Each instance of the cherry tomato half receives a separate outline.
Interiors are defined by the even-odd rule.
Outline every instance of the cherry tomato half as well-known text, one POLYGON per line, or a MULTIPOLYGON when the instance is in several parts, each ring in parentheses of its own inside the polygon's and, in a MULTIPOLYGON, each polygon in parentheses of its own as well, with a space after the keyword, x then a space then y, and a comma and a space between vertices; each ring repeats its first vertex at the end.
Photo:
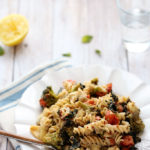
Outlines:
POLYGON ((119 120, 117 116, 112 112, 111 111, 107 111, 105 115, 105 119, 107 120, 109 124, 114 125, 118 125, 119 124, 119 120))
POLYGON ((107 84, 107 92, 110 93, 112 89, 112 83, 108 83, 110 84, 107 84))
POLYGON ((42 107, 46 107, 46 103, 42 97, 40 100, 40 104, 42 107))
POLYGON ((126 146, 130 147, 134 145, 134 142, 132 136, 128 135, 127 135, 123 137, 123 141, 121 143, 122 146, 126 146))

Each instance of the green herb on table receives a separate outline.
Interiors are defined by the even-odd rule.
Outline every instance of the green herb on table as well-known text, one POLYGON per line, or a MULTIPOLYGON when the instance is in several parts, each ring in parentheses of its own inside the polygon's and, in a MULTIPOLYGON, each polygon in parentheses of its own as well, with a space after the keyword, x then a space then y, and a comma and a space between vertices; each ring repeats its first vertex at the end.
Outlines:
POLYGON ((82 37, 82 43, 90 43, 92 41, 93 37, 94 36, 88 35, 86 35, 82 37))
POLYGON ((4 49, 0 46, 0 56, 4 55, 5 53, 4 49))
POLYGON ((67 57, 71 57, 71 53, 66 53, 62 54, 62 56, 67 57))
POLYGON ((101 52, 98 48, 97 50, 96 48, 95 53, 100 56, 101 54, 101 52))

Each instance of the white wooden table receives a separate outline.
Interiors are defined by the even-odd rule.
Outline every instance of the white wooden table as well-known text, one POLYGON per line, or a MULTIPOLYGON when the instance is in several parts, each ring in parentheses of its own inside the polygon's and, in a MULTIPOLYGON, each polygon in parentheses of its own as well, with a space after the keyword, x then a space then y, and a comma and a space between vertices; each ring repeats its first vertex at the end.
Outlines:
MULTIPOLYGON (((150 83, 150 51, 143 53, 138 54, 130 53, 124 50, 121 42, 120 23, 115 0, 45 0, 0 0, 0 18, 1 18, 11 13, 19 13, 23 15, 28 19, 29 23, 30 29, 29 33, 26 38, 21 45, 14 47, 4 47, 5 51, 5 55, 0 57, 0 88, 4 88, 12 82, 20 78, 20 76, 26 75, 30 70, 42 63, 50 61, 56 58, 62 57, 62 53, 70 52, 72 55, 72 57, 67 59, 70 60, 73 65, 88 64, 103 64, 124 69, 134 73, 144 80, 145 82, 150 83), (89 44, 81 44, 81 37, 87 34, 93 35, 93 41, 89 44), (102 53, 100 57, 95 54, 95 49, 100 49, 102 53)), ((2 150, 8 149, 7 150, 11 149, 9 144, 5 140, 2 143, 0 139, 2 150)))

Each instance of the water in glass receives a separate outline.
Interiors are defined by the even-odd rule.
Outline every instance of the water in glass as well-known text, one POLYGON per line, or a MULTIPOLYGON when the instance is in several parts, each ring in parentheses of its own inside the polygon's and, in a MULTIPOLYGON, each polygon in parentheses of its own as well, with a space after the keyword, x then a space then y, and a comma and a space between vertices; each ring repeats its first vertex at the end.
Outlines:
POLYGON ((121 18, 122 25, 121 23, 122 28, 123 38, 124 42, 123 42, 127 50, 133 52, 141 52, 147 50, 150 46, 150 16, 149 12, 147 12, 143 10, 138 9, 134 9, 129 13, 122 13, 121 18))

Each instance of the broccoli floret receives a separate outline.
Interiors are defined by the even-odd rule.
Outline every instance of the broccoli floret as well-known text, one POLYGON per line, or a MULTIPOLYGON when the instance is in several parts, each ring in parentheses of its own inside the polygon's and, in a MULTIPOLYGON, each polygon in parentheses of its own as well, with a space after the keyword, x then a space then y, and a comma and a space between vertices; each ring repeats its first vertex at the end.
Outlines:
POLYGON ((62 149, 61 148, 63 144, 63 139, 60 137, 58 132, 53 132, 55 133, 48 133, 44 136, 43 141, 45 143, 50 144, 56 148, 58 149, 62 149))
POLYGON ((131 131, 137 134, 141 132, 143 132, 143 131, 145 127, 144 123, 143 122, 140 118, 139 116, 139 112, 132 114, 129 118, 131 127, 131 131))
POLYGON ((143 132, 143 129, 144 131, 145 126, 141 119, 139 118, 138 120, 134 120, 132 117, 130 120, 131 129, 134 133, 139 134, 137 133, 143 132))
POLYGON ((58 97, 57 96, 54 92, 52 88, 52 86, 51 88, 50 86, 46 88, 43 92, 42 99, 44 100, 46 108, 47 107, 49 107, 57 102, 58 97))

